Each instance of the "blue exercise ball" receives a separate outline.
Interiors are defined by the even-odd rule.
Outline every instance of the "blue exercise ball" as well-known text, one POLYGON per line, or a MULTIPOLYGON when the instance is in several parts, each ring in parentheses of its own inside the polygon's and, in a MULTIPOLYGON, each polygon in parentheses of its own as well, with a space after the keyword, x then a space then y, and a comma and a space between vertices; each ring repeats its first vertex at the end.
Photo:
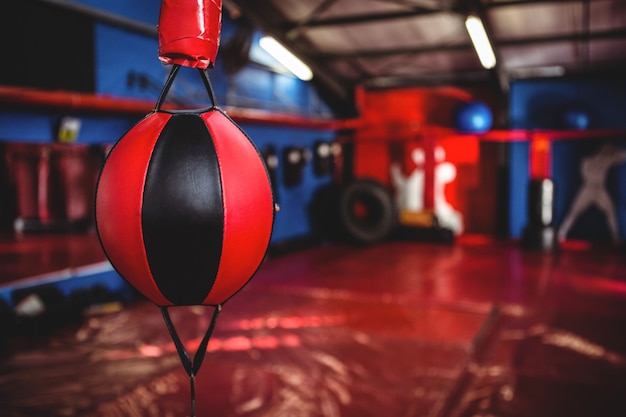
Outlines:
POLYGON ((456 113, 455 121, 456 127, 459 131, 466 133, 483 133, 491 129, 493 122, 493 116, 489 107, 481 102, 474 101, 461 105, 456 113))
POLYGON ((590 124, 590 118, 588 113, 582 109, 574 108, 565 111, 563 115, 563 124, 565 128, 570 129, 579 130, 583 130, 588 128, 590 124))

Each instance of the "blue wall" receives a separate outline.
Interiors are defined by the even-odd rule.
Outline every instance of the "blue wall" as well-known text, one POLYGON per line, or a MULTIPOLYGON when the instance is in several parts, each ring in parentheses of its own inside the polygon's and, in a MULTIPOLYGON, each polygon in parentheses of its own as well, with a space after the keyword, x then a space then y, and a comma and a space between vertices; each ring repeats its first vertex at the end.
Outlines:
POLYGON ((509 121, 511 129, 566 129, 563 120, 564 113, 571 109, 581 109, 588 113, 590 118, 589 128, 626 128, 626 119, 623 114, 626 109, 626 78, 622 76, 607 76, 594 79, 559 79, 519 80, 512 83, 510 90, 509 113, 509 121))
POLYGON ((509 235, 515 238, 519 238, 522 234, 523 228, 526 226, 528 213, 528 197, 527 193, 529 181, 529 147, 527 142, 513 142, 509 144, 509 207, 509 235))
MULTIPOLYGON (((219 105, 252 108, 316 118, 333 116, 329 107, 320 99, 312 85, 286 73, 269 70, 266 64, 275 65, 271 58, 258 47, 258 40, 261 34, 256 32, 251 53, 257 58, 235 74, 227 74, 218 56, 216 66, 209 73, 219 105)), ((156 100, 170 68, 159 63, 157 38, 101 23, 94 23, 95 94, 118 97, 156 100)), ((81 127, 77 143, 104 144, 113 143, 138 121, 139 116, 103 116, 72 111, 4 111, 0 112, 0 141, 23 142, 54 142, 57 123, 64 116, 80 117, 81 127)), ((273 242, 305 236, 311 232, 307 208, 316 188, 331 181, 330 176, 318 178, 314 176, 310 162, 304 168, 302 184, 288 188, 278 185, 281 210, 276 217, 273 242)), ((283 148, 289 146, 312 147, 316 140, 332 140, 335 133, 328 131, 288 127, 245 124, 241 126, 261 150, 272 144, 280 157, 283 148)), ((80 3, 146 24, 156 26, 158 21, 160 2, 152 0, 75 0, 80 3)), ((176 99, 191 107, 209 103, 205 89, 196 71, 183 68, 167 97, 176 99)), ((238 23, 230 19, 224 10, 221 46, 238 30, 238 23)), ((282 178, 282 167, 279 166, 278 179, 282 178)))
MULTIPOLYGON (((330 183, 330 176, 317 177, 313 171, 313 164, 309 162, 303 169, 302 182, 298 185, 291 187, 286 187, 282 182, 284 165, 281 158, 277 171, 278 185, 276 192, 280 211, 276 214, 272 242, 278 242, 305 236, 311 233, 311 223, 308 212, 315 191, 321 186, 330 183)), ((284 148, 295 145, 305 147, 312 152, 314 142, 321 140, 329 141, 333 139, 334 133, 326 131, 320 131, 291 128, 276 129, 271 127, 254 125, 243 125, 242 127, 250 137, 254 139, 258 147, 262 150, 267 146, 273 145, 280 159, 284 148)))
MULTIPOLYGON (((511 128, 518 129, 562 131, 573 128, 564 122, 564 115, 571 110, 581 111, 588 116, 589 122, 586 129, 625 129, 625 134, 598 139, 584 139, 584 129, 579 129, 582 139, 553 141, 551 168, 555 187, 555 226, 561 225, 581 184, 580 164, 584 158, 593 154, 605 143, 609 142, 619 148, 626 148, 626 81, 625 77, 609 75, 592 79, 576 78, 566 79, 519 80, 511 84, 509 110, 511 128)), ((510 173, 510 189, 509 230, 512 237, 520 237, 527 220, 527 200, 529 155, 528 142, 512 143, 509 149, 510 173)), ((568 238, 600 241, 608 241, 610 237, 604 215, 592 207, 581 216, 569 233, 568 238)), ((626 237, 626 166, 622 164, 611 169, 605 183, 616 210, 621 235, 626 237)))

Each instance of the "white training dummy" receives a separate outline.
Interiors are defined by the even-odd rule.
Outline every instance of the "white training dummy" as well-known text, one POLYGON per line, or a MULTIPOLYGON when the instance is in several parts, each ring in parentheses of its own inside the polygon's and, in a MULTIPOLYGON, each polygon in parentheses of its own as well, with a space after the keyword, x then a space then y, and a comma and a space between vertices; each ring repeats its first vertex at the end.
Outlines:
POLYGON ((434 191, 434 204, 435 214, 441 227, 447 228, 453 231, 456 236, 463 232, 463 217, 461 213, 453 208, 447 201, 445 195, 445 185, 452 182, 456 177, 457 171, 455 166, 449 162, 445 162, 445 152, 443 148, 437 147, 435 151, 435 159, 436 163, 435 168, 434 191))
POLYGON ((402 171, 400 164, 396 163, 392 163, 390 167, 391 176, 396 192, 396 205, 399 211, 420 212, 424 209, 424 167, 425 155, 422 149, 417 148, 412 151, 411 155, 412 159, 416 166, 409 176, 405 177, 402 171))
MULTIPOLYGON (((404 176, 401 166, 397 163, 392 163, 390 167, 391 178, 396 191, 396 204, 399 211, 417 213, 424 210, 424 167, 425 155, 422 149, 417 148, 410 153, 416 167, 408 176, 404 176)), ((463 216, 448 203, 445 197, 445 185, 453 181, 456 177, 456 168, 451 162, 445 162, 445 150, 438 146, 435 151, 435 160, 433 198, 434 202, 434 213, 440 226, 451 230, 458 235, 463 231, 463 216)))
POLYGON ((561 225, 558 233, 559 239, 565 239, 571 227, 581 214, 589 208, 594 205, 605 215, 613 241, 617 243, 620 239, 616 215, 613 204, 605 184, 610 168, 623 162, 626 161, 626 151, 615 147, 610 144, 605 144, 597 153, 589 157, 583 159, 581 166, 582 184, 575 198, 566 217, 561 225))

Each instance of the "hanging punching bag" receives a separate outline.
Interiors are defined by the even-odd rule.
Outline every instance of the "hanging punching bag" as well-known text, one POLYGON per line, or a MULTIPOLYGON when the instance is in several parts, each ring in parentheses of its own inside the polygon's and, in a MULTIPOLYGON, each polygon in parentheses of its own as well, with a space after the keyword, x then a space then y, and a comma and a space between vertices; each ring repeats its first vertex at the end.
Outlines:
POLYGON ((206 70, 213 65, 218 48, 221 16, 221 0, 163 0, 159 22, 159 59, 173 66, 154 110, 125 134, 112 148, 101 171, 96 190, 95 210, 98 235, 106 255, 119 274, 150 300, 159 306, 191 384, 191 416, 195 415, 194 381, 201 364, 221 306, 250 280, 263 260, 270 241, 274 217, 274 204, 270 179, 261 155, 250 139, 217 105, 206 70), (181 65, 197 69, 213 105, 203 110, 164 111, 162 105, 181 65), (177 333, 168 312, 169 306, 208 305, 215 307, 211 323, 192 361, 177 333))
POLYGON ((159 57, 162 61, 175 64, 154 110, 123 136, 112 149, 101 172, 96 192, 96 223, 101 243, 108 258, 119 273, 145 296, 160 306, 205 304, 210 305, 221 304, 234 294, 251 278, 263 259, 268 246, 273 222, 273 198, 268 174, 259 152, 240 128, 217 106, 205 68, 213 64, 218 50, 221 16, 221 0, 163 0, 159 22, 159 57), (161 105, 181 65, 198 68, 212 103, 211 107, 203 111, 162 111, 161 105))
POLYGON ((223 303, 241 288, 253 275, 263 259, 270 240, 274 207, 269 177, 261 156, 252 142, 226 114, 215 106, 203 111, 166 112, 160 109, 161 99, 156 110, 147 116, 123 136, 112 149, 101 172, 96 193, 96 223, 102 246, 115 269, 138 290, 159 306, 182 305, 215 305, 223 303))

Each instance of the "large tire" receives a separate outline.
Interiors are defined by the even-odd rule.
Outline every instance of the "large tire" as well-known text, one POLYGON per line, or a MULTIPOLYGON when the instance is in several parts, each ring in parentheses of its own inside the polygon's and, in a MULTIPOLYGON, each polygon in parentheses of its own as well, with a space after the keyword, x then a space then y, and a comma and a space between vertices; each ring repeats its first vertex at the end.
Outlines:
POLYGON ((340 196, 339 207, 341 221, 348 236, 353 240, 362 244, 372 244, 387 238, 396 225, 397 221, 393 199, 390 191, 377 181, 369 179, 359 179, 348 184, 343 190, 340 196))

